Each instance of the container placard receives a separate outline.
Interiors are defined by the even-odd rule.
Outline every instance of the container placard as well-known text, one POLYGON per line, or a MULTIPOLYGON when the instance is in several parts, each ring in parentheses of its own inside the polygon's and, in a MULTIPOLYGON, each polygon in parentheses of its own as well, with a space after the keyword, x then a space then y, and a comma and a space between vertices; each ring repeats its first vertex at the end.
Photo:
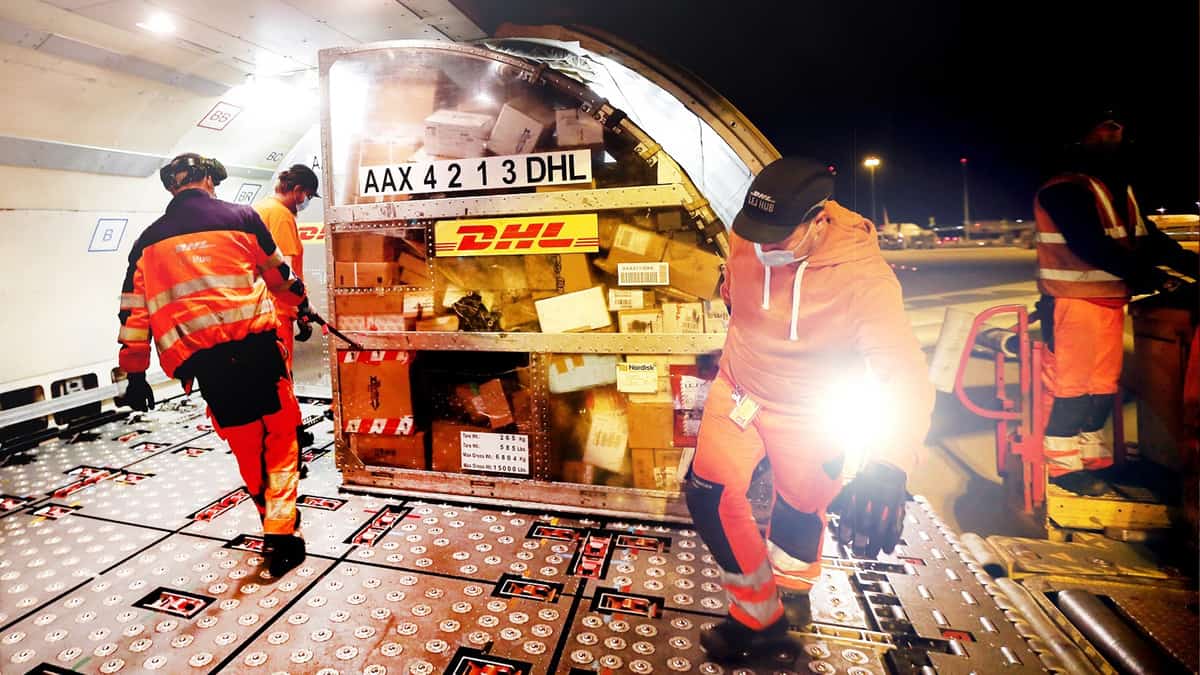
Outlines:
POLYGON ((529 475, 529 437, 524 434, 508 434, 462 431, 460 435, 461 451, 461 465, 463 470, 468 470, 525 475, 529 475))
POLYGON ((617 390, 624 393, 658 393, 658 375, 656 365, 652 363, 617 363, 617 390))
POLYGON ((434 229, 436 257, 454 257, 508 255, 581 253, 593 253, 599 251, 598 216, 594 214, 582 214, 437 221, 434 229))
POLYGON ((443 193, 474 190, 494 190, 590 183, 592 179, 591 166, 591 149, 577 149, 552 152, 464 159, 419 161, 399 164, 360 166, 358 170, 359 196, 366 197, 443 193))

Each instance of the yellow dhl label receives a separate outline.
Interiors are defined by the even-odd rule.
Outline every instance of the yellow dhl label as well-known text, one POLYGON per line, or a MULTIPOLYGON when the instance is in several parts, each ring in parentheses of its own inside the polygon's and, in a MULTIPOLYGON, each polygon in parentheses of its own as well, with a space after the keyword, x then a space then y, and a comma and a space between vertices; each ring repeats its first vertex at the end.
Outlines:
POLYGON ((435 256, 449 257, 575 253, 598 252, 598 219, 596 214, 575 214, 571 215, 439 221, 435 225, 435 256))

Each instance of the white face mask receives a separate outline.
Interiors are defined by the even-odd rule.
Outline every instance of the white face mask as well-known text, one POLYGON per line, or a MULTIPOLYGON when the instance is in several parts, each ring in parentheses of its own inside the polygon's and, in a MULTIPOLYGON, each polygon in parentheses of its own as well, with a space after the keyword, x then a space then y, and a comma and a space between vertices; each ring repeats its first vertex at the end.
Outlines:
POLYGON ((311 201, 311 197, 306 195, 303 200, 302 200, 295 205, 295 210, 297 214, 304 210, 311 201))
MULTIPOLYGON (((786 249, 767 251, 763 251, 761 245, 756 243, 754 246, 757 257, 764 266, 769 267, 783 266, 804 260, 809 257, 810 252, 806 251, 803 255, 797 255, 792 249, 786 249)), ((809 224, 808 229, 795 249, 803 252, 809 239, 817 228, 817 223, 815 219, 809 224)))

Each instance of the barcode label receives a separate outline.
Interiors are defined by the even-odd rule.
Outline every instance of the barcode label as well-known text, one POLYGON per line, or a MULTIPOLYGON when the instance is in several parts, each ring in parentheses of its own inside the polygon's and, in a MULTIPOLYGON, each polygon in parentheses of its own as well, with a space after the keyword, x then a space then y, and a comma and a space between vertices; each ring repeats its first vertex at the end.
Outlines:
POLYGON ((664 262, 655 263, 618 263, 618 285, 623 286, 641 286, 645 285, 660 286, 669 285, 669 264, 664 262))
POLYGON ((608 299, 609 311, 615 311, 635 309, 643 309, 645 306, 645 294, 648 292, 626 290, 610 289, 608 293, 608 299))

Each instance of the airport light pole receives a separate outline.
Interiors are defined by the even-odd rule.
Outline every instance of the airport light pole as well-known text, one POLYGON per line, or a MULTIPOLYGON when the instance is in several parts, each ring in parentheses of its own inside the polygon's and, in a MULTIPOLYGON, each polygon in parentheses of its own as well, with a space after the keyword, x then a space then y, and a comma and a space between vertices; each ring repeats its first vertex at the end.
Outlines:
POLYGON ((878 221, 876 214, 876 202, 875 175, 876 169, 881 165, 881 161, 878 157, 872 156, 866 157, 863 164, 869 170, 870 176, 871 208, 871 219, 874 223, 878 221))
POLYGON ((963 185, 963 218, 964 240, 970 241, 970 224, 969 207, 968 184, 968 176, 967 172, 968 164, 968 158, 963 157, 959 160, 962 171, 963 185))

